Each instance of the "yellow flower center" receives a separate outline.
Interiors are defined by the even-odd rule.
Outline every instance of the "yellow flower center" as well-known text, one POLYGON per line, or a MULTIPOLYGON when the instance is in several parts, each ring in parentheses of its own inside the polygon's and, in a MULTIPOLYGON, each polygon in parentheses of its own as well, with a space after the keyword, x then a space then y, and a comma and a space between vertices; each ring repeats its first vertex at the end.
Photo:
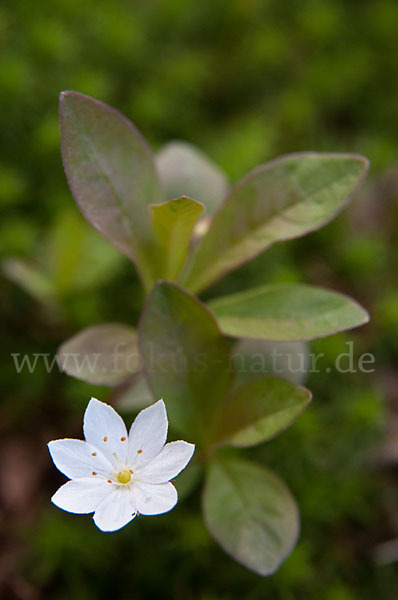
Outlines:
POLYGON ((118 472, 117 478, 120 483, 125 484, 129 483, 131 479, 131 475, 129 471, 125 470, 118 472))

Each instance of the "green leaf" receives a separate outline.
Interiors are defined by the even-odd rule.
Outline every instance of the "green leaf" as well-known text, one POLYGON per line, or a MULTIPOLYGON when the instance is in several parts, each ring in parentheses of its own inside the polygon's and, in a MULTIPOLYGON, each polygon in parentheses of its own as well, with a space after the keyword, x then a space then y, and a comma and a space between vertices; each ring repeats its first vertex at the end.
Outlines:
POLYGON ((217 421, 221 403, 230 388, 232 375, 228 348, 218 329, 213 317, 202 303, 176 285, 161 281, 155 287, 147 301, 140 325, 140 347, 148 382, 156 398, 164 398, 172 425, 195 441, 205 443, 211 436, 217 421))
POLYGON ((226 443, 238 447, 246 447, 255 445, 269 440, 290 426, 304 410, 311 400, 311 393, 306 389, 295 385, 284 379, 269 377, 264 377, 246 383, 226 399, 222 416, 214 441, 226 443))
POLYGON ((204 154, 194 146, 185 142, 175 141, 167 144, 159 151, 156 157, 156 163, 161 181, 163 185, 167 199, 173 199, 182 196, 189 196, 202 203, 206 206, 206 215, 212 214, 226 196, 228 181, 224 172, 204 154))
POLYGON ((161 203, 164 199, 150 150, 141 134, 136 130, 132 123, 117 111, 98 101, 73 91, 61 92, 60 107, 62 157, 70 188, 81 211, 88 221, 119 250, 134 261, 146 287, 150 288, 157 276, 156 272, 159 255, 156 238, 152 225, 149 204, 161 203))
POLYGON ((108 323, 86 328, 62 344, 58 352, 58 360, 61 364, 64 372, 72 376, 92 384, 99 385, 116 386, 139 371, 141 367, 137 343, 137 335, 134 329, 122 324, 108 323))
POLYGON ((232 357, 236 378, 235 382, 239 386, 247 382, 260 377, 262 375, 274 375, 288 380, 293 383, 300 384, 306 379, 309 363, 309 358, 308 345, 304 342, 278 342, 259 339, 244 338, 237 340, 232 351, 232 357))
POLYGON ((40 252, 41 263, 49 273, 54 285, 56 292, 60 297, 69 295, 96 287, 107 282, 117 271, 118 266, 123 259, 121 255, 104 239, 88 226, 79 213, 71 207, 58 213, 53 221, 48 237, 44 242, 40 252))
POLYGON ((198 245, 191 264, 184 276, 183 283, 186 288, 196 293, 209 285, 226 273, 257 255, 275 242, 301 236, 320 227, 332 219, 345 205, 348 197, 364 177, 368 164, 365 158, 357 155, 343 154, 302 153, 286 156, 256 168, 233 187, 225 202, 215 215, 207 233, 198 245))
POLYGON ((229 336, 260 338, 279 341, 300 340, 309 340, 330 335, 334 333, 362 325, 369 320, 368 314, 360 305, 350 298, 339 293, 314 286, 299 284, 275 284, 258 287, 244 292, 220 298, 210 302, 209 306, 214 313, 223 332, 229 336))
POLYGON ((118 408, 122 411, 138 411, 149 406, 156 400, 148 386, 145 376, 140 372, 136 377, 116 393, 114 400, 118 408))
POLYGON ((187 257, 190 243, 194 227, 199 217, 204 209, 203 205, 187 197, 182 197, 162 204, 152 205, 153 221, 154 228, 161 243, 164 268, 162 275, 165 279, 174 280, 179 273, 187 257))
POLYGON ((179 501, 185 500, 194 490, 198 485, 202 477, 203 473, 203 465, 196 463, 192 463, 185 469, 181 472, 177 478, 173 481, 173 485, 176 487, 179 501))
POLYGON ((1 269, 4 275, 34 297, 36 299, 45 303, 54 301, 56 296, 53 280, 37 265, 28 262, 17 257, 10 257, 1 262, 1 269))
POLYGON ((289 491, 281 479, 269 470, 247 461, 233 458, 224 459, 210 464, 203 500, 203 508, 205 520, 210 532, 227 553, 251 570, 263 576, 274 573, 293 548, 299 534, 299 518, 297 506, 289 491))

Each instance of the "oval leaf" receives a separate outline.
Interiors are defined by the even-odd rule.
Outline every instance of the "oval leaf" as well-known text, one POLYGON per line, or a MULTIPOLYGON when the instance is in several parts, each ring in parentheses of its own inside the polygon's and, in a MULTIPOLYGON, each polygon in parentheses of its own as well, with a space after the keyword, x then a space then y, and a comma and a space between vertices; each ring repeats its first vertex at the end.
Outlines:
POLYGON ((58 361, 61 365, 64 372, 72 376, 92 384, 99 385, 115 386, 139 371, 141 367, 137 343, 137 335, 134 329, 122 324, 110 323, 93 326, 83 330, 62 344, 58 352, 58 361))
POLYGON ((98 101, 73 91, 66 91, 61 94, 60 101, 61 143, 63 162, 69 185, 78 206, 88 221, 118 249, 136 263, 137 268, 148 289, 156 278, 158 250, 152 226, 149 204, 162 202, 164 199, 150 150, 142 136, 131 123, 121 113, 98 101))
POLYGON ((293 548, 299 534, 299 518, 297 506, 289 491, 281 479, 269 470, 244 460, 228 458, 210 465, 203 498, 204 517, 210 532, 227 553, 251 570, 263 576, 273 574, 293 548))
POLYGON ((299 284, 272 284, 217 299, 209 303, 223 332, 229 336, 259 338, 280 341, 309 340, 329 335, 364 324, 369 320, 368 314, 360 305, 350 298, 339 293, 314 286, 299 284))
POLYGON ((309 366, 309 356, 308 345, 304 342, 277 342, 260 339, 242 338, 237 341, 233 348, 232 355, 236 377, 236 384, 241 385, 247 382, 265 375, 274 375, 288 380, 296 384, 301 384, 306 378, 309 366))
POLYGON ((66 210, 59 211, 56 215, 49 233, 48 239, 44 241, 41 253, 41 260, 50 274, 58 295, 63 296, 72 295, 78 291, 90 290, 104 284, 109 279, 114 276, 118 266, 123 259, 120 253, 115 250, 108 242, 87 225, 72 205, 66 210))
POLYGON ((173 482, 173 484, 177 490, 179 503, 184 500, 193 492, 200 482, 203 472, 203 466, 197 463, 192 463, 188 469, 184 469, 179 475, 173 482))
POLYGON ((223 171, 196 147, 188 143, 179 141, 174 141, 165 145, 156 156, 156 163, 160 179, 163 185, 167 199, 173 199, 185 195, 191 197, 205 205, 207 214, 211 214, 220 205, 226 194, 228 186, 227 177, 223 171))
POLYGON ((311 400, 311 393, 306 389, 295 385, 284 379, 269 377, 254 380, 242 386, 229 397, 225 402, 222 420, 214 440, 239 447, 249 447, 270 440, 291 425, 303 411, 311 400))
POLYGON ((56 294, 53 281, 40 266, 32 264, 17 257, 9 257, 2 262, 0 266, 3 273, 9 280, 15 283, 38 300, 44 302, 51 302, 55 300, 56 294))
POLYGON ((148 299, 139 328, 141 353, 148 381, 155 397, 164 397, 170 418, 170 422, 184 434, 204 443, 213 434, 221 404, 230 388, 232 375, 228 347, 220 333, 213 317, 202 303, 176 285, 161 281, 156 286, 148 299))
POLYGON ((194 227, 204 209, 203 205, 185 196, 180 198, 161 204, 151 206, 154 229, 157 234, 162 247, 163 263, 163 268, 162 277, 173 281, 177 276, 187 257, 190 243, 194 227))
POLYGON ((365 175, 368 165, 366 159, 360 156, 347 154, 302 153, 286 156, 256 168, 233 188, 225 202, 215 215, 207 233, 198 245, 190 267, 184 277, 184 286, 195 293, 205 288, 226 273, 263 251, 274 242, 298 237, 316 229, 328 222, 342 209, 350 195, 365 175))
POLYGON ((156 400, 148 386, 145 376, 140 372, 133 380, 128 382, 120 389, 115 390, 114 402, 120 411, 139 411, 142 409, 147 407, 155 402, 156 400))

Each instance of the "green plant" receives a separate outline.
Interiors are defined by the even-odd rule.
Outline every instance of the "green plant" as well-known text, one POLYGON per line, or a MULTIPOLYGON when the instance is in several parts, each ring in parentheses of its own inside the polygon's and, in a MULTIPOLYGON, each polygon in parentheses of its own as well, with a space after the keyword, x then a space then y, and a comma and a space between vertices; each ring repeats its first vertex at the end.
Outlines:
POLYGON ((309 340, 361 325, 369 319, 367 313, 356 302, 339 293, 306 285, 286 284, 265 286, 211 301, 206 305, 195 296, 230 271, 260 253, 276 242, 302 236, 324 225, 340 211, 367 171, 367 161, 362 156, 349 154, 305 153, 288 155, 256 168, 228 191, 226 176, 192 148, 183 144, 170 145, 153 160, 149 147, 134 126, 116 110, 74 91, 61 94, 61 128, 63 161, 70 188, 83 215, 96 229, 135 264, 147 296, 138 331, 118 323, 97 325, 81 332, 63 344, 58 353, 66 372, 93 384, 147 386, 155 399, 164 397, 172 425, 198 446, 199 461, 206 464, 206 481, 203 499, 204 517, 211 533, 232 556, 261 575, 271 574, 292 549, 298 535, 298 510, 288 490, 275 474, 242 458, 237 450, 270 440, 296 420, 311 400, 311 392, 286 379, 254 375, 237 387, 234 381, 236 367, 232 359, 230 337, 292 342, 309 340), (181 195, 192 191, 196 199, 181 195))

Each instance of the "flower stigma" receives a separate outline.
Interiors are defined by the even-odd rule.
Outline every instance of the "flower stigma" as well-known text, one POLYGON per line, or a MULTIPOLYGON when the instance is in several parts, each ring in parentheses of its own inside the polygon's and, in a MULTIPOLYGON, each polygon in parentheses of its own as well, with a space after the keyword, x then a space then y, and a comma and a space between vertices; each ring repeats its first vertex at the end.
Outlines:
POLYGON ((117 476, 117 479, 119 483, 125 484, 129 483, 131 479, 131 475, 129 471, 127 470, 122 470, 124 471, 120 471, 117 476))

